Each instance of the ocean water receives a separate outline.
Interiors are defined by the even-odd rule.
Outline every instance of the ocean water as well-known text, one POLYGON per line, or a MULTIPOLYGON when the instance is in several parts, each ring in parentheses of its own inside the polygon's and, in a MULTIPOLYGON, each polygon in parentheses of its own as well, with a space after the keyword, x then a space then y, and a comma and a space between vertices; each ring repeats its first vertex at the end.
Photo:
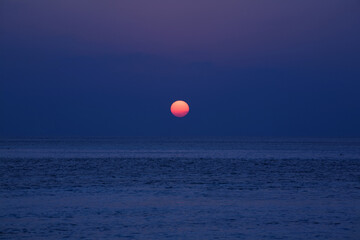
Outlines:
POLYGON ((0 239, 217 239, 360 239, 360 139, 231 138, 123 138, 119 139, 21 139, 0 141, 0 239))

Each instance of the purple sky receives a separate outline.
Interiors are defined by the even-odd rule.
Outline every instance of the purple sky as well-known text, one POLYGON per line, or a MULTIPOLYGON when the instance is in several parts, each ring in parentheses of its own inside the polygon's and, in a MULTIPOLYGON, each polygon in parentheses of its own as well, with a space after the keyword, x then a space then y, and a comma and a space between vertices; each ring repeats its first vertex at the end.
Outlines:
POLYGON ((0 2, 0 62, 2 95, 0 105, 1 121, 0 134, 6 136, 45 135, 177 135, 185 129, 188 135, 273 135, 360 136, 359 94, 354 90, 359 87, 360 41, 360 2, 355 0, 249 1, 230 0, 222 1, 205 0, 191 1, 160 0, 144 1, 59 1, 39 0, 31 1, 5 0, 0 2), (193 116, 178 123, 179 132, 169 132, 175 122, 166 115, 172 101, 179 99, 188 100, 193 116), (146 118, 138 113, 133 109, 145 109, 146 118), (66 101, 75 102, 69 105, 66 101))
POLYGON ((197 60, 220 62, 230 62, 234 64, 257 64, 263 60, 276 57, 288 63, 288 57, 296 57, 292 63, 297 65, 299 56, 303 59, 325 54, 331 58, 337 58, 354 51, 360 51, 358 28, 360 22, 358 1, 315 1, 311 0, 299 1, 221 1, 223 2, 209 0, 203 1, 83 1, 15 1, 2 1, 1 28, 5 43, 17 42, 22 45, 29 45, 48 50, 59 47, 57 41, 64 41, 64 47, 73 48, 73 53, 113 54, 132 53, 136 52, 197 60))

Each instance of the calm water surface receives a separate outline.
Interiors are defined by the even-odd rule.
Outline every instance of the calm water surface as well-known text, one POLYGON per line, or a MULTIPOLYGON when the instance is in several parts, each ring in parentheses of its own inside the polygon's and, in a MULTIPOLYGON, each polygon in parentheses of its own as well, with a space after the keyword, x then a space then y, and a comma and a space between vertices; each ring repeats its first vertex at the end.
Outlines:
POLYGON ((360 239, 360 139, 210 138, 125 138, 121 139, 21 139, 0 141, 0 239, 287 239, 360 239))

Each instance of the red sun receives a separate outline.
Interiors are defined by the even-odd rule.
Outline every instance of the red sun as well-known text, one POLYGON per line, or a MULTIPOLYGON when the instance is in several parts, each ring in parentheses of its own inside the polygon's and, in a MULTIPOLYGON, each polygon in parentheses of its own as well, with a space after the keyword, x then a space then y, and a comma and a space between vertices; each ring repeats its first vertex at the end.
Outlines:
POLYGON ((177 101, 175 101, 171 106, 171 111, 174 116, 179 117, 183 117, 187 115, 189 111, 189 106, 185 101, 179 100, 177 101))

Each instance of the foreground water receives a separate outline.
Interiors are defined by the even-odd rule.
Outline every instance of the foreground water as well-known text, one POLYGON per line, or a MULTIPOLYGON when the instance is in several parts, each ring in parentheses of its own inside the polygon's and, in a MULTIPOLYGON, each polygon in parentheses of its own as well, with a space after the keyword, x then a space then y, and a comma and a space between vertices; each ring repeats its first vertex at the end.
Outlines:
POLYGON ((0 239, 220 239, 360 239, 360 139, 302 139, 216 138, 126 138, 120 139, 46 139, 0 140, 0 239))

